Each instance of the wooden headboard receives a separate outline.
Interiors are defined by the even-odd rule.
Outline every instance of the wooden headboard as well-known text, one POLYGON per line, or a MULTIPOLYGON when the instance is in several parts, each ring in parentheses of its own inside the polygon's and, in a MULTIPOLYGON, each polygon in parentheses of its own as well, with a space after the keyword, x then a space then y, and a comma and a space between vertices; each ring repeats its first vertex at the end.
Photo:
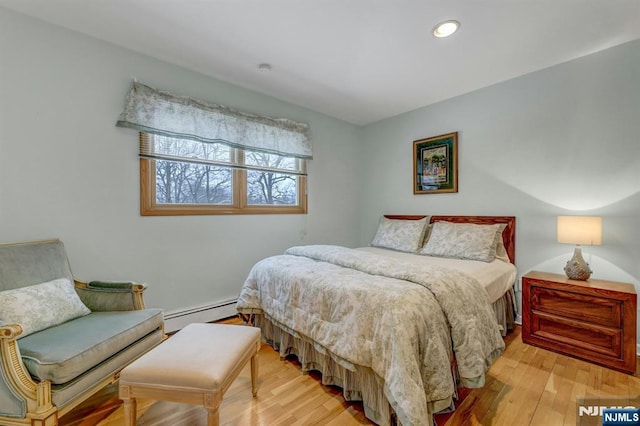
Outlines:
MULTIPOLYGON (((515 264, 515 224, 516 218, 513 216, 431 216, 430 223, 433 223, 437 221, 444 221, 456 223, 489 224, 506 224, 506 227, 502 234, 504 245, 511 263, 515 264)), ((390 219, 413 220, 418 220, 423 218, 427 215, 385 215, 383 216, 390 219)))

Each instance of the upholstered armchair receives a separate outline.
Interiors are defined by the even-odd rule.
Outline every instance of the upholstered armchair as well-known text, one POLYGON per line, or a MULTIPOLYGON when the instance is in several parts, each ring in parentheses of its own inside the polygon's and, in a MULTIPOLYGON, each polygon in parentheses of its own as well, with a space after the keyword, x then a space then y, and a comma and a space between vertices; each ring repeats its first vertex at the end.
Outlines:
POLYGON ((0 424, 4 426, 23 425, 52 426, 58 424, 58 419, 101 388, 117 380, 120 370, 137 358, 161 342, 164 337, 163 315, 161 309, 145 309, 143 295, 146 285, 129 282, 80 282, 73 278, 62 242, 58 240, 0 245, 0 424))

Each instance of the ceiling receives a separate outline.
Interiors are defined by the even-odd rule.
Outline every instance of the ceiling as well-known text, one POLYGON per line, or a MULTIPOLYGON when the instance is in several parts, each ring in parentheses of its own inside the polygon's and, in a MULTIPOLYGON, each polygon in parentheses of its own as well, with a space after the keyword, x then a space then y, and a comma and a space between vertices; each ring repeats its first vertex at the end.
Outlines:
POLYGON ((0 0, 0 6, 32 16, 311 109, 359 125, 367 124, 623 43, 640 38, 640 0, 226 0, 0 0), (435 23, 453 18, 461 22, 461 29, 450 38, 436 39, 431 34, 435 23), (271 72, 259 71, 258 63, 271 63, 271 72))

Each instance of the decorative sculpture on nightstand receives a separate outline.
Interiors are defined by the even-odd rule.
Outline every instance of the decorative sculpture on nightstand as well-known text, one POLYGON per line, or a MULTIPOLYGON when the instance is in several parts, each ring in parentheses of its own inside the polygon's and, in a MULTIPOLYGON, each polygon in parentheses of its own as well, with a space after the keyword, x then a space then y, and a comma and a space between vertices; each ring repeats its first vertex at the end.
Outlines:
POLYGON ((567 263, 564 270, 567 276, 571 279, 584 281, 588 280, 592 272, 588 264, 582 256, 580 245, 600 245, 602 238, 602 226, 600 217, 583 216, 558 216, 557 221, 557 240, 561 243, 565 243, 576 244, 573 256, 567 263))

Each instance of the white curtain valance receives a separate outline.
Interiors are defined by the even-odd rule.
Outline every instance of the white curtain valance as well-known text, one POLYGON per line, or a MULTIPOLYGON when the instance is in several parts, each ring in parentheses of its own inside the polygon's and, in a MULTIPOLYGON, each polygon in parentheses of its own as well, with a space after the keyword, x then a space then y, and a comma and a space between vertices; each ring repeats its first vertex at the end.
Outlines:
POLYGON ((126 96, 125 107, 117 122, 116 126, 132 128, 143 132, 210 143, 224 143, 234 147, 308 159, 312 159, 312 148, 309 125, 286 119, 279 119, 264 117, 242 112, 230 108, 160 91, 134 80, 131 90, 126 96))

